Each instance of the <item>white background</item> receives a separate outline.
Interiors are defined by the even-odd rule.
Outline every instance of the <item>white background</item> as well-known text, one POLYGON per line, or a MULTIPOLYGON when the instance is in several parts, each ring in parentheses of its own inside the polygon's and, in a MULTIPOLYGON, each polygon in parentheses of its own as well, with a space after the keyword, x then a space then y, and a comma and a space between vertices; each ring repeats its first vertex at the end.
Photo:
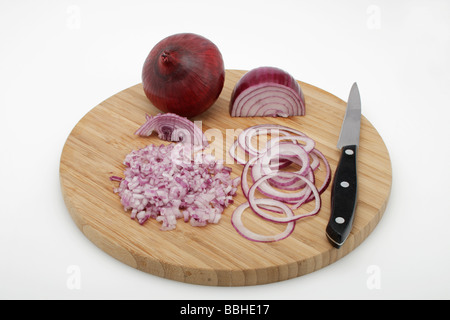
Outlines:
POLYGON ((450 66, 450 1, 429 0, 263 1, 193 1, 178 0, 166 1, 23 1, 1 0, 0 6, 0 298, 11 299, 337 299, 450 299, 450 170, 449 166, 450 66), (314 273, 290 280, 266 285, 234 288, 210 287, 186 284, 160 278, 134 269, 110 257, 90 242, 75 226, 64 204, 59 185, 59 160, 65 140, 76 123, 92 108, 115 93, 140 82, 142 64, 151 48, 162 38, 178 32, 194 32, 209 38, 220 48, 227 69, 249 69, 263 65, 277 66, 288 71, 296 78, 319 87, 346 101, 352 82, 357 81, 362 95, 363 113, 377 129, 387 145, 392 160, 393 180, 391 196, 384 216, 372 234, 355 250, 339 261, 314 273), (69 285, 74 270, 79 272, 80 288, 69 285), (380 286, 370 286, 374 269, 380 286))

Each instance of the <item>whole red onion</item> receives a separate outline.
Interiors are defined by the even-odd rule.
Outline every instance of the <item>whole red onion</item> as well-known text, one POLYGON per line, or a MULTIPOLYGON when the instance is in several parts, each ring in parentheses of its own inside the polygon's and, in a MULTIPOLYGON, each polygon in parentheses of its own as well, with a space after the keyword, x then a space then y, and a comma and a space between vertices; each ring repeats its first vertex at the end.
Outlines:
POLYGON ((142 77, 144 92, 151 103, 161 111, 174 113, 186 117, 193 117, 202 113, 211 107, 219 96, 223 88, 225 75, 224 65, 222 56, 216 45, 209 40, 199 35, 190 33, 182 33, 169 36, 156 44, 150 52, 143 66, 142 77))

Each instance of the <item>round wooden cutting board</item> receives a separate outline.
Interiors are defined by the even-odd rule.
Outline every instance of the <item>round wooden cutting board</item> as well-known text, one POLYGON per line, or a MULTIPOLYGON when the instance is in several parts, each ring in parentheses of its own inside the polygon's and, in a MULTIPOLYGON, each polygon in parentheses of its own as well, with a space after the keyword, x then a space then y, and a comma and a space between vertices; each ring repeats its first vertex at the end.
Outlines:
MULTIPOLYGON (((135 268, 161 277, 194 284, 221 286, 238 286, 264 284, 294 278, 322 268, 341 258, 358 246, 374 229, 384 213, 391 189, 392 175, 389 154, 381 137, 366 118, 362 116, 358 165, 358 203, 352 232, 342 247, 336 250, 328 241, 325 232, 330 215, 330 187, 321 195, 322 207, 318 215, 299 220, 293 233, 287 238, 278 242, 264 243, 249 241, 237 233, 230 221, 234 209, 246 200, 239 188, 234 204, 225 210, 219 223, 196 228, 179 219, 175 230, 161 231, 159 222, 153 219, 147 221, 142 225, 130 218, 130 212, 124 212, 119 196, 112 190, 118 186, 118 182, 110 181, 110 175, 123 176, 125 156, 130 152, 150 144, 168 144, 159 139, 155 133, 149 137, 141 137, 133 134, 145 121, 145 113, 153 115, 160 113, 147 99, 140 83, 116 94, 95 107, 82 118, 69 135, 63 149, 60 161, 60 182, 65 203, 74 221, 86 237, 111 256, 135 268)), ((299 81, 306 98, 306 115, 288 118, 230 118, 228 111, 228 103, 235 84, 246 71, 227 70, 224 88, 217 102, 207 111, 191 120, 202 120, 202 129, 216 148, 214 155, 224 160, 232 169, 232 177, 241 176, 242 166, 231 162, 227 152, 239 130, 261 123, 275 123, 291 127, 301 131, 316 141, 316 146, 327 158, 334 173, 339 157, 339 151, 336 146, 347 103, 320 89, 299 81), (217 148, 219 141, 224 148, 217 148)), ((247 209, 243 217, 245 225, 259 232, 279 233, 285 226, 265 221, 247 209)), ((318 186, 323 180, 323 173, 317 174, 318 186)))

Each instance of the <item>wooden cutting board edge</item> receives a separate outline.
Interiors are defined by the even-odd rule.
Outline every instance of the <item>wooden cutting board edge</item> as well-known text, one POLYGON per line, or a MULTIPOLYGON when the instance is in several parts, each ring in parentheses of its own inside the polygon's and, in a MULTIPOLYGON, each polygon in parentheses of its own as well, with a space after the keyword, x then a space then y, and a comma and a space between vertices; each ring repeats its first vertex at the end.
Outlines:
MULTIPOLYGON (((257 285, 290 279, 310 273, 329 265, 343 257, 360 245, 375 228, 383 215, 390 196, 390 186, 384 202, 380 207, 377 215, 366 224, 364 228, 355 233, 351 233, 344 246, 340 250, 332 247, 316 255, 298 262, 291 262, 281 266, 274 266, 270 268, 264 266, 260 268, 231 270, 227 267, 221 270, 217 268, 213 271, 209 268, 174 265, 157 259, 159 257, 150 258, 142 256, 142 252, 132 245, 127 246, 122 242, 113 240, 115 235, 105 236, 105 230, 100 231, 82 216, 79 212, 85 209, 73 202, 71 194, 77 192, 66 185, 65 177, 68 173, 62 162, 63 156, 67 151, 65 146, 61 155, 60 178, 62 192, 65 203, 72 218, 77 226, 87 238, 103 251, 120 261, 132 267, 157 276, 182 282, 205 285, 228 286, 257 285)), ((299 81, 302 86, 308 86, 317 90, 330 99, 342 100, 321 89, 299 81)), ((227 70, 227 77, 230 73, 237 77, 243 71, 237 70, 227 70)), ((388 175, 392 177, 391 168, 389 160, 389 168, 385 168, 388 175)), ((363 121, 368 121, 363 115, 363 121)), ((125 92, 128 88, 118 93, 125 92)))

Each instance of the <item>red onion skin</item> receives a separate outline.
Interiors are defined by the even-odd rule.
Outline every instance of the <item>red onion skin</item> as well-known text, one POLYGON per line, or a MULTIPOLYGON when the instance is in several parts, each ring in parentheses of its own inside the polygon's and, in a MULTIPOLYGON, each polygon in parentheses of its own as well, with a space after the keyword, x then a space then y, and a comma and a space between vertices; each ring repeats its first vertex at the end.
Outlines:
POLYGON ((242 76, 236 84, 232 93, 229 106, 229 112, 231 115, 234 102, 237 97, 245 90, 253 86, 263 83, 273 83, 283 85, 288 87, 295 91, 300 97, 304 105, 305 100, 304 96, 299 84, 290 74, 283 70, 275 67, 266 66, 262 67, 259 67, 251 70, 242 76))
POLYGON ((153 105, 163 112, 171 112, 186 117, 193 117, 202 113, 211 107, 218 98, 223 88, 225 76, 224 62, 221 54, 217 46, 209 40, 199 35, 188 33, 182 33, 170 36, 162 40, 153 47, 145 61, 142 73, 143 88, 147 97, 153 105))

